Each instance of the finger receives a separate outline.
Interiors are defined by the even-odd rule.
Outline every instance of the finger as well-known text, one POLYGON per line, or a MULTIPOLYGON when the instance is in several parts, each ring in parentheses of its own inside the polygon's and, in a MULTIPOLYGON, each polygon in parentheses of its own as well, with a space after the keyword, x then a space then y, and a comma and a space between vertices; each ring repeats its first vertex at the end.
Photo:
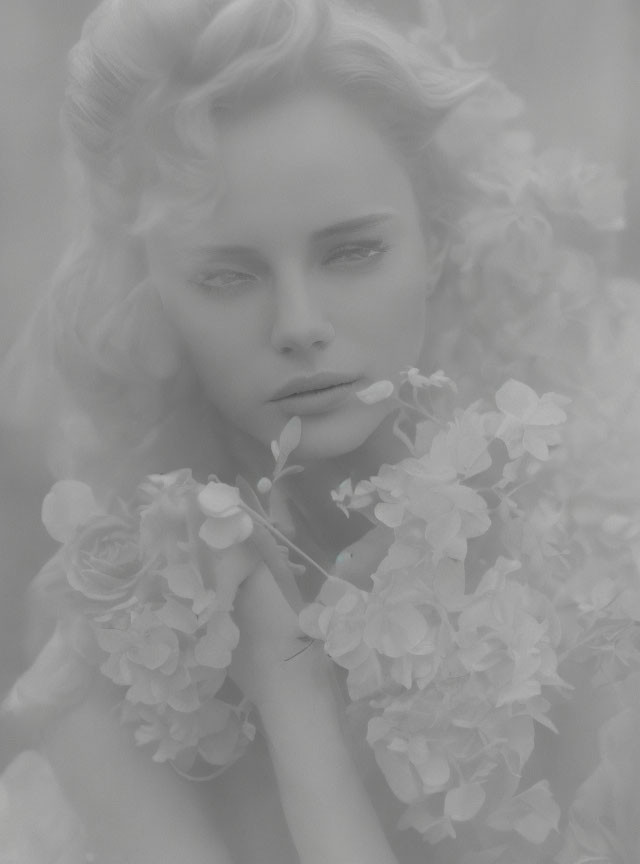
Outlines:
POLYGON ((394 537, 393 529, 381 525, 371 530, 362 538, 344 549, 337 557, 334 572, 336 576, 349 581, 361 588, 370 588, 370 578, 386 555, 394 537))
POLYGON ((215 578, 215 587, 219 608, 232 608, 239 585, 256 569, 261 560, 255 550, 246 542, 221 550, 205 546, 203 553, 205 569, 213 573, 215 578))
POLYGON ((255 526, 254 531, 249 540, 268 568, 283 595, 294 612, 299 613, 304 605, 302 597, 292 569, 289 564, 287 557, 282 553, 276 541, 269 531, 261 526, 255 526))

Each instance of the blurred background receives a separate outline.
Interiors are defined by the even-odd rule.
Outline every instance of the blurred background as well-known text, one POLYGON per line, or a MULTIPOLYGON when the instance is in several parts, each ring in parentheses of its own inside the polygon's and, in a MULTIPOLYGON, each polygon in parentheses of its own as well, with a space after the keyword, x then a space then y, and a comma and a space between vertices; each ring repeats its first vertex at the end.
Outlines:
MULTIPOLYGON (((524 97, 529 109, 529 122, 542 144, 570 145, 596 161, 613 162, 628 185, 628 227, 621 244, 619 266, 621 274, 637 276, 640 265, 640 104, 640 2, 631 0, 442 0, 450 29, 466 56, 490 62, 510 87, 524 97)), ((87 14, 97 5, 93 0, 2 0, 0 11, 0 201, 0 359, 34 305, 59 257, 67 235, 67 208, 58 114, 64 88, 65 58, 87 14)), ((51 551, 39 518, 40 502, 51 480, 17 441, 0 431, 0 696, 4 694, 24 664, 25 587, 51 551)), ((375 0, 375 5, 391 16, 418 22, 431 6, 433 0, 375 0)), ((0 771, 22 742, 20 730, 0 732, 0 771)))

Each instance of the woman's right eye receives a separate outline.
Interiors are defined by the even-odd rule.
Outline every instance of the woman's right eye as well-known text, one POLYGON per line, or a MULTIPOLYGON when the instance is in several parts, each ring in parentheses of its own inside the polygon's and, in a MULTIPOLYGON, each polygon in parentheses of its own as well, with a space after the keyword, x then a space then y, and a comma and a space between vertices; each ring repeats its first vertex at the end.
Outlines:
POLYGON ((245 272, 225 269, 211 272, 204 272, 198 275, 190 281, 196 286, 204 290, 221 292, 230 291, 255 283, 257 276, 245 272))

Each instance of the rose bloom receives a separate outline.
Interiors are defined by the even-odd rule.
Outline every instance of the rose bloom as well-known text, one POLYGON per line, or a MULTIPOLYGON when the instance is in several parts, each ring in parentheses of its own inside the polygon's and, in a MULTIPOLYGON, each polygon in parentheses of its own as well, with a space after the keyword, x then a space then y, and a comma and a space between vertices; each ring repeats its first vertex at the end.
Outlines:
POLYGON ((69 586, 88 600, 111 605, 120 604, 131 596, 145 568, 139 548, 139 533, 137 525, 123 517, 104 515, 95 518, 81 528, 64 549, 64 563, 69 586))

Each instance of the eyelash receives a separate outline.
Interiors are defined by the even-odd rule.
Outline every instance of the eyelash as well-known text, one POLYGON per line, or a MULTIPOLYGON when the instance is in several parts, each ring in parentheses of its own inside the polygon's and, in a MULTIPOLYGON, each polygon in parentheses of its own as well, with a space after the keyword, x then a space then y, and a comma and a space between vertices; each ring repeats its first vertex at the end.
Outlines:
POLYGON ((370 262, 376 260, 386 253, 389 247, 385 245, 382 241, 370 241, 372 242, 355 243, 345 244, 332 252, 330 256, 326 259, 326 263, 333 263, 339 260, 341 254, 347 250, 366 250, 369 254, 363 257, 352 259, 346 263, 361 263, 370 262))
MULTIPOLYGON (((372 242, 352 243, 346 244, 336 249, 324 260, 323 264, 330 265, 336 264, 345 266, 370 264, 382 257, 390 248, 381 241, 370 241, 372 242), (344 259, 341 257, 345 252, 364 251, 368 253, 361 257, 344 259)), ((255 281, 257 277, 251 274, 231 269, 222 269, 212 273, 204 273, 191 281, 197 286, 208 291, 218 291, 223 294, 227 289, 232 290, 234 285, 216 286, 210 284, 216 279, 227 276, 240 277, 230 281, 243 283, 255 281)))
POLYGON ((240 277, 231 281, 238 282, 245 282, 254 280, 256 277, 246 273, 229 269, 225 269, 212 273, 205 273, 195 278, 192 282, 198 287, 206 291, 216 291, 223 293, 227 290, 231 290, 231 285, 218 286, 211 284, 215 279, 228 276, 240 277))

